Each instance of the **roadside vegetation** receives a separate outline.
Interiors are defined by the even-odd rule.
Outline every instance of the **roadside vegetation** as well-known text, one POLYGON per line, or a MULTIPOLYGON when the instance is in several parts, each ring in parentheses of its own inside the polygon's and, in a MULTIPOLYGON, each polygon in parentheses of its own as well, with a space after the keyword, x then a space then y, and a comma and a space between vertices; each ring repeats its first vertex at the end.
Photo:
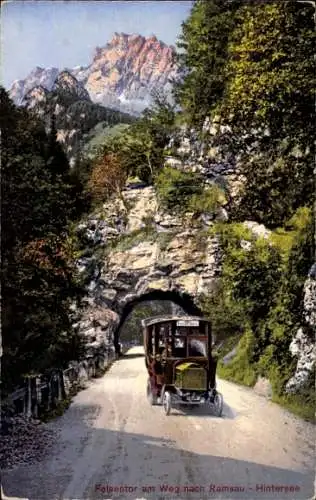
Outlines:
POLYGON ((223 342, 220 358, 236 347, 236 355, 227 363, 219 362, 219 375, 252 387, 260 374, 270 380, 274 399, 306 418, 313 419, 315 406, 314 373, 298 395, 285 395, 285 385, 294 373, 297 360, 290 355, 289 344, 300 326, 314 338, 303 316, 303 285, 314 259, 314 216, 313 212, 314 182, 313 140, 315 71, 313 49, 315 36, 313 6, 296 2, 258 2, 203 0, 195 3, 188 19, 183 25, 180 46, 182 50, 179 60, 184 76, 174 90, 188 123, 199 128, 207 117, 214 118, 226 129, 219 137, 217 146, 238 156, 240 173, 245 179, 241 190, 232 203, 229 223, 216 223, 212 230, 220 239, 223 252, 222 273, 217 293, 201 297, 201 304, 212 320, 217 338, 223 342), (271 232, 268 238, 255 238, 243 224, 246 219, 265 225, 271 232))
POLYGON ((81 293, 77 278, 72 245, 69 236, 69 223, 79 218, 83 209, 83 186, 70 170, 66 156, 57 141, 53 123, 50 134, 46 133, 43 124, 26 110, 16 108, 9 99, 5 91, 1 88, 1 125, 2 147, 1 178, 2 240, 2 329, 3 343, 2 376, 2 393, 4 394, 21 382, 24 376, 36 373, 43 373, 47 368, 64 366, 68 361, 82 352, 81 342, 71 325, 70 304, 80 301, 81 293))

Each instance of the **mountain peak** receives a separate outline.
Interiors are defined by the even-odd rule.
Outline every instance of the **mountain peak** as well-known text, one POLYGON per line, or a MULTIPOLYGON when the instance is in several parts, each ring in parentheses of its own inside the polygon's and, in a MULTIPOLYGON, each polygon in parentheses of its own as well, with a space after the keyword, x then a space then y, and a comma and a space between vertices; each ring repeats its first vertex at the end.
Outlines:
POLYGON ((97 47, 94 56, 93 61, 89 68, 89 73, 85 81, 85 86, 92 100, 99 103, 108 104, 107 98, 115 98, 124 104, 128 101, 133 101, 139 107, 147 107, 150 102, 152 90, 168 90, 169 80, 177 75, 173 63, 173 49, 157 39, 154 34, 146 37, 136 33, 130 34, 116 32, 109 43, 103 48, 97 47), (139 105, 143 100, 143 106, 139 105))
POLYGON ((72 95, 76 95, 80 99, 86 100, 90 100, 89 94, 82 84, 78 82, 78 81, 68 70, 64 70, 59 73, 54 83, 52 90, 55 91, 60 91, 65 92, 72 95))
POLYGON ((77 94, 80 99, 90 99, 96 103, 130 112, 140 112, 151 103, 152 90, 170 90, 170 80, 176 77, 177 73, 173 60, 174 48, 157 39, 155 34, 146 37, 138 33, 129 34, 122 32, 115 32, 111 40, 103 47, 96 47, 90 64, 86 66, 77 66, 72 69, 67 68, 60 72, 57 68, 46 68, 36 67, 25 80, 16 81, 9 92, 11 97, 17 105, 23 100, 23 96, 31 89, 40 85, 47 90, 61 90, 68 93, 77 94))

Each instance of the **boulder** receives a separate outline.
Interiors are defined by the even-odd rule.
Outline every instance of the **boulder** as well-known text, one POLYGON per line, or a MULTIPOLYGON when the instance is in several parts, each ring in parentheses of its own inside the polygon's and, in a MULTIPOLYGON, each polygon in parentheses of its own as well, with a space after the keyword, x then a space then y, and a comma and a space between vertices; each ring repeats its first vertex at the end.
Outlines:
POLYGON ((293 357, 297 359, 296 371, 292 378, 286 383, 286 392, 291 393, 296 393, 305 386, 314 370, 316 359, 316 344, 315 339, 316 317, 316 280, 315 271, 316 267, 314 263, 309 272, 308 277, 304 285, 304 301, 303 299, 304 308, 303 312, 306 324, 298 329, 298 330, 290 345, 290 351, 293 357), (311 336, 310 332, 314 332, 311 336))

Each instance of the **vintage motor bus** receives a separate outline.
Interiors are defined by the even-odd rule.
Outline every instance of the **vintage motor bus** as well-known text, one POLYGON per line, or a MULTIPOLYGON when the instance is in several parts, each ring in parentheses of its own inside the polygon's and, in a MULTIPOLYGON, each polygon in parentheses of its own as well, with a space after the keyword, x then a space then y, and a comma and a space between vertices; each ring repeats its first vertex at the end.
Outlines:
POLYGON ((216 389, 216 361, 212 355, 212 340, 211 323, 205 318, 193 316, 162 316, 148 318, 142 321, 146 367, 148 372, 147 391, 147 397, 151 405, 162 404, 166 415, 169 415, 173 405, 187 405, 191 407, 203 404, 209 406, 210 410, 218 416, 222 416, 223 404, 223 397, 216 389))

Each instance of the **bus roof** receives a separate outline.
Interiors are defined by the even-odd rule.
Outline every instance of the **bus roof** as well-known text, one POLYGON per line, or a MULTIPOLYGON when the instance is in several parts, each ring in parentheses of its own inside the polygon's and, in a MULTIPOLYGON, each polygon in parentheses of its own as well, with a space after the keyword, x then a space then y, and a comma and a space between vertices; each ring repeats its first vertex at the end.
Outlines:
POLYGON ((187 322, 191 321, 208 322, 210 321, 206 318, 198 316, 179 316, 167 315, 165 316, 155 316, 147 318, 142 320, 142 326, 144 327, 159 323, 167 322, 170 321, 180 321, 187 322))

